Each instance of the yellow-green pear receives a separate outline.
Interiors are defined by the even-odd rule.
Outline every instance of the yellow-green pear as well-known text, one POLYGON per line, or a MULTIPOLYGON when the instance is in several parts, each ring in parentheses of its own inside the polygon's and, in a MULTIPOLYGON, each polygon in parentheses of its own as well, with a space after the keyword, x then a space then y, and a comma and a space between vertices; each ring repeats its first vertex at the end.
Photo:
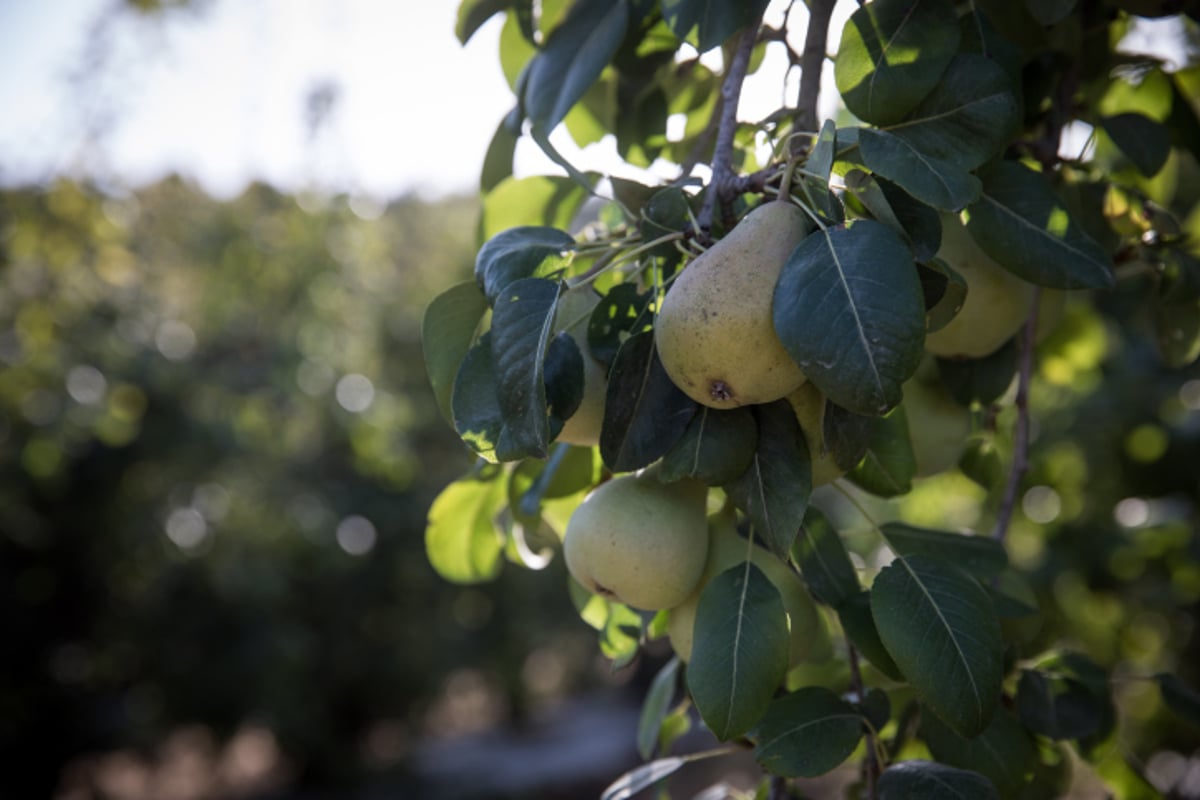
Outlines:
POLYGON ((684 663, 690 660, 693 643, 695 618, 701 593, 710 580, 722 572, 745 561, 749 550, 752 563, 760 568, 780 593, 789 621, 789 664, 794 667, 820 649, 824 642, 825 632, 815 604, 799 576, 771 552, 757 545, 750 549, 747 540, 737 534, 735 516, 731 510, 723 510, 709 517, 709 552, 703 575, 693 594, 684 602, 668 611, 667 636, 674 650, 684 663))
POLYGON ((655 324, 655 341, 662 364, 672 382, 697 402, 719 409, 769 402, 783 397, 804 383, 805 376, 783 346, 774 329, 772 303, 774 289, 787 258, 808 232, 807 218, 799 208, 789 202, 768 202, 752 210, 725 236, 685 268, 667 292, 655 324))
POLYGON ((928 352, 941 357, 980 358, 996 351, 1021 328, 1031 310, 1035 286, 1002 267, 989 257, 975 242, 960 219, 956 215, 942 214, 942 243, 937 255, 963 277, 968 287, 963 306, 948 324, 926 335, 925 347, 928 352))
POLYGON ((602 297, 589 284, 568 289, 559 299, 554 325, 557 332, 566 331, 573 339, 581 352, 584 366, 584 379, 583 396, 579 407, 566 421, 556 440, 582 446, 595 446, 598 442, 604 414, 607 379, 605 367, 592 356, 587 343, 587 329, 590 315, 602 297))
POLYGON ((588 590, 638 609, 659 610, 676 606, 690 595, 702 576, 709 545, 706 520, 707 487, 701 482, 690 478, 663 484, 653 474, 641 473, 619 476, 599 486, 587 496, 571 516, 564 535, 564 558, 570 574, 588 590))
POLYGON ((970 411, 956 402, 940 384, 925 381, 917 377, 905 382, 903 389, 903 403, 912 445, 917 476, 926 477, 956 466, 964 451, 971 428, 970 411))
POLYGON ((812 483, 814 487, 827 484, 841 477, 845 472, 836 462, 832 451, 826 448, 824 438, 824 419, 826 404, 826 399, 819 389, 811 382, 807 382, 798 389, 787 396, 803 432, 810 453, 812 464, 812 483))

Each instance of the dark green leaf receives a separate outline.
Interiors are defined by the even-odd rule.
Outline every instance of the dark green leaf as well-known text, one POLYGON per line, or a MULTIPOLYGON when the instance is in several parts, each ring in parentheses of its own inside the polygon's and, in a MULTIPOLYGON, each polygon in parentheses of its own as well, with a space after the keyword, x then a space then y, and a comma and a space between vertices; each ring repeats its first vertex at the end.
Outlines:
POLYGON ((877 786, 879 800, 1001 800, 995 787, 988 779, 977 773, 927 761, 913 760, 894 764, 883 773, 877 786))
POLYGON ((662 725, 667 716, 672 701, 675 695, 678 675, 681 662, 678 658, 672 658, 659 671, 653 680, 644 700, 639 721, 637 736, 638 751, 642 758, 647 760, 653 755, 662 725))
POLYGON ((491 472, 458 480, 450 484, 440 493, 431 506, 425 533, 426 555, 434 569, 445 579, 456 583, 467 584, 490 580, 496 576, 501 566, 504 541, 493 520, 506 500, 505 481, 500 479, 503 474, 494 468, 491 472))
POLYGON ((1002 675, 1002 644, 999 624, 990 598, 977 580, 948 562, 922 555, 899 558, 879 573, 871 589, 871 610, 882 641, 907 680, 914 686, 925 705, 962 736, 974 736, 985 729, 998 705, 1002 675))
POLYGON ((939 258, 933 258, 920 265, 918 270, 926 303, 926 316, 927 334, 939 330, 947 325, 961 310, 965 303, 968 287, 965 278, 939 258))
POLYGON ((750 408, 742 407, 726 411, 701 407, 678 442, 664 457, 660 469, 661 478, 668 482, 685 477, 695 477, 712 487, 732 482, 742 475, 750 465, 754 457, 758 439, 757 423, 750 408))
POLYGON ((832 456, 835 464, 842 470, 849 470, 859 463, 866 454, 869 444, 873 424, 877 417, 863 416, 850 411, 832 402, 826 401, 822 425, 822 435, 824 451, 832 456))
POLYGON ((1104 723, 1108 696, 1099 697, 1086 685, 1070 677, 1027 669, 1022 671, 1017 693, 1017 709, 1023 724, 1032 731, 1052 739, 1081 739, 1096 734, 1104 723))
POLYGON ((847 598, 836 607, 840 622, 847 636, 863 657, 888 677, 898 681, 904 679, 899 668, 881 640, 871 609, 870 592, 863 591, 847 598))
POLYGON ((1103 129, 1121 151, 1143 175, 1150 177, 1158 173, 1164 166, 1170 153, 1171 143, 1170 132, 1166 126, 1140 113, 1130 112, 1113 116, 1103 117, 1100 122, 1103 129))
POLYGON ((921 528, 897 522, 888 522, 881 527, 881 532, 891 548, 900 555, 907 557, 922 555, 943 559, 981 580, 998 576, 1008 565, 1007 555, 1001 542, 988 537, 946 532, 921 528))
POLYGON ((966 169, 946 159, 919 151, 908 141, 886 131, 862 128, 859 135, 860 148, 864 162, 873 172, 896 183, 915 198, 936 208, 951 211, 960 210, 980 196, 981 182, 966 169))
POLYGON ((453 423, 452 401, 454 380, 462 362, 470 348, 477 328, 487 308, 487 300, 474 282, 469 281, 452 286, 432 300, 426 309, 422 320, 421 339, 423 359, 438 406, 446 420, 453 423))
POLYGON ((525 113, 537 129, 548 134, 600 76, 615 54, 625 37, 630 17, 628 0, 579 0, 573 4, 566 20, 552 31, 545 44, 529 64, 527 80, 522 98, 525 113))
POLYGON ((677 388, 667 375, 658 358, 654 343, 653 331, 644 331, 629 338, 618 352, 610 372, 600 439, 600 452, 606 464, 615 472, 629 471, 646 466, 664 455, 680 439, 699 406, 677 388))
POLYGON ((836 608, 852 597, 862 593, 856 572, 838 532, 817 508, 810 506, 805 515, 802 526, 790 552, 798 565, 811 593, 818 601, 836 608))
POLYGON ((756 565, 747 561, 716 575, 702 591, 697 609, 693 650, 687 673, 687 683, 694 702, 706 724, 718 738, 724 741, 744 734, 761 719, 788 668, 789 638, 787 617, 779 591, 756 565))
POLYGON ((852 482, 869 492, 881 497, 893 497, 910 492, 916 468, 916 463, 909 432, 906 414, 902 406, 881 417, 874 417, 865 457, 846 475, 852 482))
POLYGON ((977 168, 1001 149, 1017 120, 1017 101, 1011 89, 1008 77, 1000 66, 980 54, 958 54, 954 59, 933 91, 902 121, 887 127, 887 131, 908 143, 915 151, 967 170, 977 168))
POLYGON ((1159 686, 1164 703, 1168 709, 1181 718, 1196 726, 1200 726, 1200 692, 1187 685, 1175 675, 1167 673, 1159 673, 1155 678, 1159 686))
POLYGON ((843 29, 834 70, 836 85, 847 107, 859 118, 878 126, 898 121, 918 104, 936 85, 957 51, 961 33, 953 4, 945 0, 876 0, 855 11, 843 29))
POLYGON ((970 235, 991 258, 1015 274, 1035 284, 1061 289, 1106 288, 1115 284, 1111 260, 1106 252, 1073 221, 1065 205, 1041 175, 1016 162, 1000 161, 990 165, 979 172, 984 185, 982 198, 969 207, 967 226, 970 235))
POLYGON ((805 171, 810 174, 815 175, 827 182, 831 174, 837 150, 836 124, 831 120, 826 120, 822 127, 805 164, 805 171))
POLYGON ((550 340, 544 363, 544 381, 551 439, 558 436, 564 422, 578 410, 584 394, 584 364, 583 355, 571 335, 566 331, 561 331, 550 340))
POLYGON ((812 686, 773 700, 756 730, 758 742, 754 752, 756 760, 771 774, 787 777, 814 777, 828 772, 841 764, 854 752, 863 735, 863 720, 855 708, 827 688, 812 686))
POLYGON ((992 596, 999 616, 1011 618, 1026 617, 1039 612, 1039 602, 1033 587, 1023 575, 1010 568, 1001 573, 994 585, 987 586, 992 596))
POLYGON ((462 0, 458 9, 455 32, 460 44, 466 44, 476 31, 495 14, 505 11, 513 4, 513 0, 462 0))
POLYGON ((1045 26, 1050 26, 1059 22, 1069 15, 1075 7, 1077 0, 1025 0, 1025 4, 1031 15, 1041 24, 1045 26))
POLYGON ((589 319, 587 331, 588 343, 592 356, 603 364, 611 364, 628 335, 650 330, 653 318, 649 311, 649 306, 652 296, 651 292, 639 293, 636 285, 632 283, 622 283, 612 288, 601 300, 589 319))
POLYGON ((497 460, 496 450, 504 424, 496 390, 496 379, 491 350, 491 335, 489 331, 468 351, 454 379, 452 393, 452 409, 455 430, 463 441, 479 455, 491 461, 497 460))
POLYGON ((868 690, 861 703, 856 704, 859 710, 874 731, 879 732, 885 727, 891 716, 891 703, 887 692, 881 689, 872 687, 868 690))
POLYGON ((774 327, 788 352, 811 380, 831 401, 853 412, 870 416, 883 414, 900 402, 903 382, 914 373, 924 351, 925 311, 920 285, 910 251, 900 236, 876 221, 861 220, 848 227, 821 230, 806 237, 788 258, 774 293, 774 327))
POLYGON ((967 359, 937 358, 937 367, 942 384, 959 405, 969 406, 976 401, 986 406, 998 400, 1010 387, 1017 373, 1019 356, 1019 349, 1015 336, 994 352, 986 356, 967 359))
POLYGON ((475 265, 475 278, 491 305, 501 293, 510 283, 519 279, 546 275, 562 266, 561 254, 576 248, 574 237, 564 231, 553 228, 540 226, 521 226, 506 230, 489 239, 478 252, 475 265))
POLYGON ((770 0, 740 0, 736 3, 725 0, 662 0, 663 15, 671 30, 682 40, 687 40, 693 29, 697 30, 696 47, 702 53, 722 44, 740 29, 758 20, 770 0))
MULTIPOLYGON (((504 425, 497 447, 497 455, 502 461, 527 456, 545 457, 551 436, 544 368, 560 287, 559 283, 539 278, 524 278, 510 283, 497 297, 493 313, 491 331, 492 361, 496 378, 496 390, 504 425)), ((582 364, 580 360, 579 386, 582 384, 582 364)))
POLYGON ((804 518, 812 485, 812 468, 810 455, 797 419, 786 399, 767 404, 757 405, 753 409, 758 428, 757 444, 750 464, 737 479, 725 487, 730 497, 749 517, 757 534, 771 550, 782 557, 787 554, 804 518))
POLYGON ((892 228, 909 242, 918 261, 928 260, 935 255, 940 245, 941 225, 937 211, 924 203, 918 201, 894 183, 881 177, 858 170, 853 170, 845 176, 847 186, 876 220, 892 228))
POLYGON ((979 735, 969 739, 957 734, 932 714, 922 716, 920 734, 937 760, 950 766, 975 771, 987 777, 999 790, 1002 796, 1009 796, 1024 784, 1026 775, 1035 767, 1037 756, 1034 740, 1011 713, 1002 709, 994 717, 986 729, 979 735))
POLYGON ((486 152, 480 178, 480 188, 482 193, 487 194, 501 182, 512 175, 514 154, 519 135, 507 125, 507 121, 502 121, 492 138, 486 152))

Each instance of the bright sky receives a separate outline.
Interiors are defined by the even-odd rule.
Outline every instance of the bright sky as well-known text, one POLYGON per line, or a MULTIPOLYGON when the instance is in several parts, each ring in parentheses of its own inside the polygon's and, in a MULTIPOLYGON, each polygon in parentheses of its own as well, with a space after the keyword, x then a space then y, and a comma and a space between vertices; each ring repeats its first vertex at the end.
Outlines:
MULTIPOLYGON (((110 13, 122 0, 0 0, 0 183, 41 181, 61 172, 84 173, 123 185, 152 181, 175 170, 222 196, 236 195, 249 180, 264 179, 290 191, 311 187, 385 198, 413 190, 433 194, 474 189, 488 141, 514 100, 500 71, 497 53, 500 18, 494 18, 463 48, 453 36, 457 0, 195 0, 203 13, 181 12, 160 17, 110 13), (306 122, 306 98, 320 85, 338 87, 329 122, 314 139, 306 122)), ((743 120, 759 119, 779 106, 786 61, 777 49, 746 87, 738 113, 743 120)), ((579 153, 561 128, 552 140, 579 167, 613 174, 620 164, 611 140, 579 153)), ((517 174, 562 174, 529 142, 523 142, 517 154, 517 174)), ((839 0, 828 47, 835 50, 842 25, 857 3, 839 0)), ((796 2, 792 21, 793 41, 799 50, 808 17, 802 3, 796 2)), ((778 25, 789 0, 772 0, 766 19, 778 25)), ((835 92, 823 92, 822 111, 831 115, 835 92)), ((791 73, 786 92, 794 99, 797 73, 791 73)))
MULTIPOLYGON (((249 179, 262 178, 289 190, 312 186, 384 197, 415 190, 436 194, 474 188, 488 141, 514 99, 499 69, 497 52, 500 18, 495 18, 463 48, 454 37, 456 0, 209 0, 198 14, 183 12, 162 18, 110 13, 120 0, 0 1, 0 156, 0 181, 11 184, 45 179, 60 172, 85 173, 125 185, 151 181, 173 170, 192 178, 217 195, 235 195, 249 179), (339 91, 328 123, 314 139, 306 122, 306 98, 320 85, 336 86, 339 91)), ((779 79, 786 65, 780 52, 760 72, 773 77, 748 87, 739 112, 743 119, 757 119, 779 106, 779 79)), ((601 143, 580 154, 561 130, 553 141, 582 166, 610 173, 615 166, 615 146, 601 143)), ((523 144, 517 158, 518 174, 559 173, 531 144, 523 144)), ((830 47, 854 3, 846 1, 834 24, 830 47)), ((797 37, 803 36, 804 10, 799 2, 793 19, 797 37)), ((767 17, 780 20, 787 0, 774 0, 767 17)))

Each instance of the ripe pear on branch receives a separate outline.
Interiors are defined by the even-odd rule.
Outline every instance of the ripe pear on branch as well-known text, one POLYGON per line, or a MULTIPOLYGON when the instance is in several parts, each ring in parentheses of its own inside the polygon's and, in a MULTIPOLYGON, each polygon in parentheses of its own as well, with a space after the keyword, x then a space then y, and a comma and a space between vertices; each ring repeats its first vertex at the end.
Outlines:
POLYGON ((694 637, 694 628, 700 596, 708 582, 722 572, 745 562, 747 558, 764 573, 780 593, 789 621, 790 640, 789 663, 792 668, 806 659, 825 653, 827 634, 816 606, 799 575, 770 551, 750 543, 738 534, 735 513, 731 507, 708 517, 708 557, 699 584, 686 602, 670 609, 667 624, 667 635, 674 651, 686 664, 690 659, 694 637))
POLYGON ((564 535, 564 558, 570 574, 588 590, 637 609, 659 610, 679 605, 691 594, 701 577, 707 557, 708 541, 706 518, 707 486, 689 477, 670 483, 662 483, 651 471, 615 477, 592 491, 572 514, 564 535))
POLYGON ((720 409, 770 402, 783 397, 803 384, 806 377, 779 340, 773 325, 772 304, 774 289, 787 258, 810 229, 803 210, 788 201, 767 202, 751 211, 725 236, 686 267, 667 292, 655 324, 655 340, 660 360, 669 377, 682 391, 701 404, 720 409))

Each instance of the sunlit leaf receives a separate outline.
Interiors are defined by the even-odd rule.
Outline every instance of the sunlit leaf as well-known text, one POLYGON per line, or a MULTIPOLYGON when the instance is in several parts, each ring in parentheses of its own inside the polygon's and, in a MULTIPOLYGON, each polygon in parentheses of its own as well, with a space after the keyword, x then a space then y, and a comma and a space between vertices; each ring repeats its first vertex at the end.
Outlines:
POLYGON ((456 284, 432 300, 426 308, 422 321, 421 336, 423 360, 440 410, 447 421, 453 422, 452 399, 454 379, 462 362, 471 346, 476 330, 487 309, 487 301, 474 281, 456 284))
POLYGON ((426 555, 434 569, 445 579, 456 583, 469 584, 490 580, 496 576, 501 566, 504 541, 494 523, 494 517, 505 502, 505 482, 494 467, 491 472, 455 481, 442 490, 430 508, 425 535, 426 555))
POLYGON ((512 5, 513 0, 463 0, 459 5, 455 30, 456 36, 461 44, 466 44, 476 31, 495 14, 505 10, 512 5))
POLYGON ((565 231, 543 226, 522 226, 509 229, 491 238, 481 247, 476 258, 475 269, 476 280, 490 303, 494 304, 500 293, 511 283, 519 279, 545 275, 562 266, 562 255, 576 247, 575 239, 565 231))
POLYGON ((740 0, 734 3, 723 0, 663 0, 662 5, 664 17, 671 29, 682 40, 686 40, 694 28, 697 32, 695 42, 700 52, 705 52, 722 44, 740 29, 757 20, 768 4, 769 0, 740 0))

